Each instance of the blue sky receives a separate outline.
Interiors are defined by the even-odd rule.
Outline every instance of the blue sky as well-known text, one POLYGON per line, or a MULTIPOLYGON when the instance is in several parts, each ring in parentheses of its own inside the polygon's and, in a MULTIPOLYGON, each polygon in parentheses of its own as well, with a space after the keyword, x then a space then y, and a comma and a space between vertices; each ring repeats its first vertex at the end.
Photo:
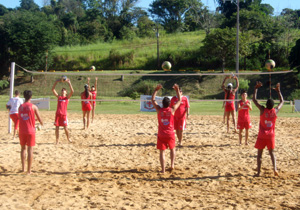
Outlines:
MULTIPOLYGON (((282 10, 282 9, 287 8, 296 9, 300 9, 300 0, 262 0, 262 3, 270 4, 274 9, 275 14, 279 14, 282 10)), ((0 0, 0 4, 1 4, 8 8, 14 8, 20 5, 20 0, 0 0)), ((202 1, 205 5, 209 6, 210 10, 215 10, 216 6, 216 5, 214 2, 214 0, 202 0, 202 1)), ((149 5, 153 0, 140 0, 137 6, 147 8, 149 5)), ((39 6, 43 6, 43 4, 44 0, 34 0, 39 6)))

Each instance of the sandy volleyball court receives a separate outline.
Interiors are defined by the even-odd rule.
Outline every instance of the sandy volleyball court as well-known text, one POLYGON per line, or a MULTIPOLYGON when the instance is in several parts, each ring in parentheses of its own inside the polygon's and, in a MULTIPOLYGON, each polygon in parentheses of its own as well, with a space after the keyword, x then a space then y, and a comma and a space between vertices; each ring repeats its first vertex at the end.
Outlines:
MULTIPOLYGON (((299 118, 278 118, 276 129, 276 157, 280 177, 274 177, 270 157, 265 149, 263 156, 262 173, 260 178, 253 178, 256 166, 256 150, 254 146, 258 129, 258 117, 252 117, 253 127, 249 134, 250 146, 238 146, 238 134, 225 134, 226 127, 222 122, 222 116, 192 116, 188 123, 188 128, 184 135, 184 147, 176 149, 175 171, 162 175, 158 173, 160 168, 156 144, 157 120, 155 115, 97 115, 95 122, 91 126, 89 131, 81 131, 82 123, 81 114, 69 113, 71 139, 75 142, 69 145, 62 129, 60 131, 61 136, 60 145, 54 146, 55 140, 53 121, 55 112, 42 111, 41 116, 45 124, 44 128, 36 134, 37 144, 34 149, 33 173, 30 177, 19 172, 21 166, 18 139, 11 141, 12 135, 7 133, 7 112, 1 112, 3 119, 0 123, 1 128, 0 147, 0 209, 135 209, 291 209, 300 209, 300 145, 299 118)), ((167 152, 167 168, 170 162, 168 150, 167 152)))

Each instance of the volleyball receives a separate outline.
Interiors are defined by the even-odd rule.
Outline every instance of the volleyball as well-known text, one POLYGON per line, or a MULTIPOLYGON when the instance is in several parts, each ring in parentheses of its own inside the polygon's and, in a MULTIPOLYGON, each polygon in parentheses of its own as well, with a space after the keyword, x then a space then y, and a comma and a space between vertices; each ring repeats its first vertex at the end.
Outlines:
POLYGON ((62 82, 65 82, 67 80, 67 76, 62 76, 61 79, 62 82))
POLYGON ((91 66, 90 69, 91 71, 95 71, 96 70, 95 66, 91 66))
POLYGON ((164 61, 162 64, 162 69, 165 70, 170 70, 172 66, 170 62, 168 61, 164 61))
POLYGON ((265 63, 265 67, 269 70, 273 69, 274 67, 275 69, 275 61, 271 59, 268 59, 265 63))

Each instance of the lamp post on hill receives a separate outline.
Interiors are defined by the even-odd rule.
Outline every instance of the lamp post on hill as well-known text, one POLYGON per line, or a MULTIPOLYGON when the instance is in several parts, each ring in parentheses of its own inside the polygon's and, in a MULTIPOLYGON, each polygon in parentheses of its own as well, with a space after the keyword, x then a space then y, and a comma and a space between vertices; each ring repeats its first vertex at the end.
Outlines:
MULTIPOLYGON (((226 1, 230 1, 232 3, 236 4, 237 7, 237 16, 236 33, 236 71, 237 75, 236 75, 238 78, 239 68, 239 6, 240 0, 236 0, 236 3, 232 0, 223 0, 224 5, 226 1)), ((239 93, 238 89, 235 96, 236 101, 238 98, 238 91, 239 93)), ((237 110, 238 105, 237 100, 235 104, 236 110, 237 110)))

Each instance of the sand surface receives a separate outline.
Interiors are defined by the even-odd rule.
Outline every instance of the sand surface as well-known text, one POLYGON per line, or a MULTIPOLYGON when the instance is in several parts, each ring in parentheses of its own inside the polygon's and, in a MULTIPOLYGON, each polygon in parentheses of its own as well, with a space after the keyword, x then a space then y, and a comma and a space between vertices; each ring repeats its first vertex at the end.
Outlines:
MULTIPOLYGON (((176 149, 175 171, 159 175, 159 153, 156 147, 157 120, 155 115, 98 115, 88 131, 82 131, 82 114, 69 113, 69 127, 73 143, 68 143, 63 130, 60 130, 60 144, 56 147, 53 123, 55 112, 42 111, 41 116, 45 124, 42 130, 37 132, 36 137, 37 144, 34 148, 33 174, 29 176, 19 172, 21 168, 19 139, 12 140, 12 135, 7 133, 7 112, 0 112, 4 118, 0 124, 0 209, 38 209, 189 209, 300 209, 300 141, 299 118, 278 118, 276 129, 276 157, 280 177, 274 177, 270 158, 267 151, 264 150, 261 177, 253 178, 256 167, 256 150, 254 146, 258 129, 258 117, 252 117, 253 128, 249 132, 250 146, 238 146, 238 135, 233 133, 225 134, 226 127, 222 122, 222 116, 191 116, 184 134, 184 146, 176 149)), ((170 165, 169 150, 166 157, 167 167, 170 165)))

